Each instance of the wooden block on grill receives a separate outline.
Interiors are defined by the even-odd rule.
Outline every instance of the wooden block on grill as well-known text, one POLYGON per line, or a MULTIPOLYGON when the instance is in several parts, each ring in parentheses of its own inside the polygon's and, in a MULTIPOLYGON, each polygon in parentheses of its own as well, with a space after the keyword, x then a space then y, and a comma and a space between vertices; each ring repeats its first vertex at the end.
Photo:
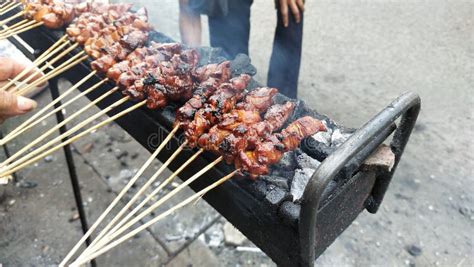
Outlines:
POLYGON ((393 168, 395 161, 395 156, 390 147, 384 144, 382 144, 382 145, 378 147, 376 151, 366 159, 361 168, 366 171, 381 169, 384 170, 389 171, 393 168))

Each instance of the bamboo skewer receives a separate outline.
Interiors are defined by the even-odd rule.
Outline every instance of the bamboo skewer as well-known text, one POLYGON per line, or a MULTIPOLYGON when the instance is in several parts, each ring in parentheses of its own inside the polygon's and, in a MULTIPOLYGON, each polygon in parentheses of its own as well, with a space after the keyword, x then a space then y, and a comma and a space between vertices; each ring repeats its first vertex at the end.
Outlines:
MULTIPOLYGON (((148 189, 157 178, 166 168, 179 154, 187 145, 187 141, 185 141, 162 165, 155 173, 141 188, 128 202, 119 212, 109 223, 86 249, 86 251, 91 248, 93 248, 96 243, 101 240, 104 235, 109 234, 107 232, 129 209, 138 199, 141 195, 145 193, 146 189, 148 189)), ((121 224, 119 223, 109 232, 112 233, 119 227, 124 223, 121 224)), ((163 147, 168 143, 162 142, 163 147)), ((129 219, 128 214, 126 218, 129 219)))
MULTIPOLYGON (((116 237, 131 227, 156 209, 191 183, 200 177, 205 173, 223 160, 223 156, 221 156, 195 174, 180 185, 164 196, 144 211, 128 222, 122 227, 115 232, 109 235, 98 241, 96 246, 89 250, 93 253, 111 241, 116 237)), ((85 253, 84 255, 78 258, 79 260, 82 257, 87 256, 85 253)))
POLYGON ((26 86, 26 83, 33 79, 61 58, 64 55, 58 56, 47 63, 42 67, 38 69, 39 65, 43 63, 58 52, 67 45, 70 43, 68 42, 63 42, 63 43, 54 48, 54 50, 48 51, 44 53, 33 62, 30 66, 26 68, 15 77, 2 87, 0 90, 6 90, 10 91, 15 90, 21 87, 26 86), (14 87, 15 83, 19 82, 20 79, 23 79, 19 84, 14 87), (29 74, 29 77, 24 77, 29 74))
MULTIPOLYGON (((123 219, 113 228, 109 232, 106 236, 108 236, 112 234, 118 230, 124 223, 128 222, 131 217, 135 214, 144 206, 151 200, 166 186, 176 177, 185 168, 204 151, 204 149, 200 149, 182 165, 165 180, 155 189, 137 206, 123 219)), ((95 239, 99 239, 99 235, 98 237, 95 239)), ((152 180, 152 178, 149 179, 152 180)), ((93 245, 92 243, 91 246, 93 245)))
POLYGON ((25 11, 21 11, 16 14, 10 17, 5 19, 2 21, 0 21, 0 26, 2 26, 14 19, 23 15, 24 13, 25 15, 25 11))
POLYGON ((11 3, 4 7, 0 10, 0 15, 2 15, 21 5, 22 3, 11 2, 11 3))
POLYGON ((26 87, 22 88, 21 90, 17 92, 17 95, 24 95, 30 92, 35 89, 35 87, 57 76, 73 67, 88 58, 88 55, 85 55, 77 59, 75 59, 83 53, 84 52, 82 52, 77 55, 71 58, 57 68, 47 74, 26 87))
POLYGON ((37 22, 25 28, 22 27, 20 30, 16 30, 15 32, 10 32, 6 35, 0 36, 0 41, 1 39, 5 39, 7 38, 21 33, 32 29, 40 26, 44 24, 44 22, 37 22))
MULTIPOLYGON (((160 152, 163 147, 160 150, 161 144, 152 154, 130 181, 129 181, 117 196, 106 209, 99 217, 84 235, 76 244, 66 256, 63 260, 58 266, 64 266, 71 258, 79 248, 85 241, 93 232, 105 218, 110 212, 119 202, 121 199, 135 183, 138 179, 148 167, 157 156, 160 152)), ((179 128, 178 124, 168 135, 163 141, 162 144, 164 143, 166 144, 174 135, 179 128)))
POLYGON ((11 33, 28 26, 33 24, 36 22, 29 20, 25 19, 23 20, 22 20, 17 23, 10 26, 4 25, 2 30, 0 32, 0 37, 2 37, 7 34, 11 33))
POLYGON ((13 79, 3 86, 0 90, 5 90, 16 83, 17 82, 26 75, 32 71, 36 68, 42 63, 50 57, 55 54, 61 49, 62 49, 64 44, 63 44, 67 39, 67 35, 66 35, 62 37, 58 40, 58 41, 48 48, 48 49, 32 62, 33 64, 26 68, 21 72, 13 79))
MULTIPOLYGON (((62 58, 68 53, 70 52, 77 47, 77 44, 74 44, 63 51, 58 55, 54 58, 49 61, 39 69, 40 72, 44 72, 47 68, 53 68, 53 64, 60 60, 62 58)), ((48 75, 52 75, 53 72, 66 66, 77 58, 85 53, 86 52, 82 51, 81 52, 70 58, 49 72, 45 75, 38 79, 39 81, 40 79, 49 80, 48 75)), ((25 84, 34 78, 37 74, 34 73, 25 79, 17 86, 11 89, 10 91, 18 91, 22 89, 31 85, 32 84, 25 84)), ((51 54, 52 54, 57 52, 70 42, 66 42, 58 47, 56 51, 55 49, 51 54)), ((44 60, 48 59, 48 57, 45 57, 44 60)))
POLYGON ((76 132, 83 127, 89 123, 115 108, 128 100, 130 98, 125 97, 114 103, 97 113, 83 121, 78 124, 66 132, 62 134, 51 140, 45 144, 12 163, 13 161, 43 140, 61 127, 99 102, 116 91, 118 88, 116 87, 102 95, 70 116, 66 119, 54 127, 50 129, 45 133, 38 137, 29 144, 18 151, 13 155, 0 164, 0 168, 6 166, 10 168, 18 165, 41 152, 42 151, 60 141, 64 138, 76 132), (6 165, 11 163, 11 165, 6 165))
POLYGON ((121 117, 146 104, 146 99, 124 110, 113 116, 94 126, 80 133, 48 150, 39 155, 16 167, 12 169, 9 169, 0 175, 2 177, 10 175, 19 170, 33 163, 38 161, 61 148, 75 141, 89 133, 102 127, 121 117))
POLYGON ((7 1, 3 2, 0 6, 0 13, 2 9, 3 10, 5 6, 11 3, 10 1, 7 1))
POLYGON ((92 254, 86 256, 82 259, 78 259, 70 265, 72 267, 79 266, 86 263, 99 256, 122 243, 154 224, 159 221, 168 216, 179 209, 187 205, 200 198, 213 189, 222 184, 226 181, 230 179, 236 174, 237 170, 236 170, 231 173, 225 176, 219 180, 210 185, 173 207, 169 209, 165 212, 157 216, 153 219, 142 225, 136 228, 115 241, 97 251, 92 254))
POLYGON ((31 21, 27 19, 24 19, 17 22, 14 24, 9 26, 7 25, 2 25, 2 29, 0 31, 0 36, 6 33, 15 29, 16 29, 22 25, 23 25, 28 22, 32 22, 31 21))
POLYGON ((71 93, 81 85, 92 76, 97 72, 93 71, 88 75, 81 80, 62 94, 23 123, 10 133, 0 140, 0 145, 3 145, 12 140, 21 134, 30 129, 50 116, 63 109, 81 97, 93 91, 108 80, 107 78, 97 83, 69 100, 40 118, 39 117, 49 109, 64 98, 71 93))

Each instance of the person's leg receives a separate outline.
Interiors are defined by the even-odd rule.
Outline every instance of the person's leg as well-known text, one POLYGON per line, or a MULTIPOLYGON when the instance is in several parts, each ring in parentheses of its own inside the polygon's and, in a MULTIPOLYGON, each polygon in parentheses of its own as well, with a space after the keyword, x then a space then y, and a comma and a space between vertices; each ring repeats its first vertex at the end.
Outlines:
POLYGON ((250 10, 253 0, 228 0, 229 12, 226 16, 210 16, 209 19, 210 42, 212 47, 221 47, 229 58, 233 59, 237 54, 241 53, 248 54, 250 27, 250 10))
POLYGON ((187 45, 194 47, 201 46, 201 19, 200 14, 195 13, 189 6, 189 0, 179 0, 180 13, 179 14, 179 23, 181 38, 182 42, 187 45))
POLYGON ((277 26, 274 38, 273 47, 267 81, 268 86, 278 88, 281 93, 291 98, 297 98, 297 90, 301 57, 303 30, 303 12, 301 15, 301 22, 297 24, 291 12, 289 12, 289 25, 285 28, 279 11, 277 11, 277 26))

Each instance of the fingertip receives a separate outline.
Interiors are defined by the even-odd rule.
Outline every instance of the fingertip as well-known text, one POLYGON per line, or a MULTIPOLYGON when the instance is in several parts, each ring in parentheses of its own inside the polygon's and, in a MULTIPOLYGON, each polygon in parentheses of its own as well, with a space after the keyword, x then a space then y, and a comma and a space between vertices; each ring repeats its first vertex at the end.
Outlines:
POLYGON ((22 96, 18 96, 17 99, 17 106, 19 111, 24 112, 28 112, 36 108, 37 106, 37 102, 28 98, 22 96))

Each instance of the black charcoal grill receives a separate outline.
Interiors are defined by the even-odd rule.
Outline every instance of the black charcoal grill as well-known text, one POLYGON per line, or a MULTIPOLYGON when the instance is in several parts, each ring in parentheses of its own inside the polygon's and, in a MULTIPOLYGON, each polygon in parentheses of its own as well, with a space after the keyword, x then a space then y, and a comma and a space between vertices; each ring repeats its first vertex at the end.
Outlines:
MULTIPOLYGON (((233 179, 205 195, 204 199, 218 211, 279 265, 284 266, 313 266, 315 260, 351 223, 364 209, 373 214, 377 211, 403 153, 420 109, 420 98, 414 93, 405 93, 395 100, 367 123, 357 130, 346 129, 326 117, 307 107, 304 102, 298 100, 295 116, 310 115, 325 121, 332 132, 338 131, 344 136, 351 136, 342 144, 336 147, 327 136, 314 136, 304 141, 300 149, 290 155, 286 155, 284 160, 272 169, 272 174, 253 182, 247 179, 233 179), (306 185, 302 184, 304 189, 300 200, 294 201, 288 185, 292 180, 284 177, 297 177, 293 170, 298 166, 311 164, 315 160, 322 162, 312 175, 306 185), (387 160, 387 164, 370 164, 366 160, 369 156, 387 160), (392 135, 391 144, 382 150, 385 154, 380 152, 381 144, 392 135)), ((144 108, 135 111, 117 120, 118 124, 146 148, 151 151, 150 141, 157 142, 171 130, 176 107, 168 107, 161 111, 152 111, 144 108)), ((63 35, 63 31, 54 31, 44 28, 39 28, 19 35, 36 53, 30 54, 15 37, 8 38, 27 55, 40 54, 63 35)), ((197 191, 231 171, 232 167, 225 164, 220 164, 192 184, 191 188, 197 191)), ((74 84, 91 72, 88 62, 75 67, 60 76, 74 84)), ((215 159, 215 155, 204 153, 185 170, 180 177, 185 180, 193 174, 192 170, 198 169, 215 159)), ((241 55, 232 62, 233 74, 245 73, 254 74, 255 70, 250 64, 248 57, 241 55)), ((202 63, 214 62, 222 60, 219 49, 209 48, 201 48, 202 63)), ((69 148, 65 149, 77 202, 81 211, 80 193, 69 148)), ((162 161, 166 160, 179 145, 179 135, 170 142, 169 150, 165 150, 157 157, 162 161)), ((192 155, 193 151, 183 151, 180 155, 169 167, 173 172, 192 155)), ((121 94, 117 93, 99 103, 98 108, 103 108, 121 98, 121 94)), ((113 87, 111 83, 87 95, 91 100, 113 87)), ((173 40, 155 31, 149 39, 161 42, 169 42, 173 40)), ((83 90, 99 81, 100 77, 94 77, 78 89, 83 90)), ((50 89, 54 96, 58 94, 56 80, 50 80, 50 89)), ((278 94, 276 102, 282 102, 288 99, 278 94)), ((81 212, 83 228, 87 227, 83 212, 81 212)), ((254 81, 250 87, 254 88, 259 84, 254 81)), ((133 103, 127 103, 122 109, 129 107, 133 103)), ((304 171, 297 175, 304 178, 304 171)), ((122 110, 118 110, 108 115, 116 114, 122 110)), ((62 120, 60 113, 57 119, 62 120)))

